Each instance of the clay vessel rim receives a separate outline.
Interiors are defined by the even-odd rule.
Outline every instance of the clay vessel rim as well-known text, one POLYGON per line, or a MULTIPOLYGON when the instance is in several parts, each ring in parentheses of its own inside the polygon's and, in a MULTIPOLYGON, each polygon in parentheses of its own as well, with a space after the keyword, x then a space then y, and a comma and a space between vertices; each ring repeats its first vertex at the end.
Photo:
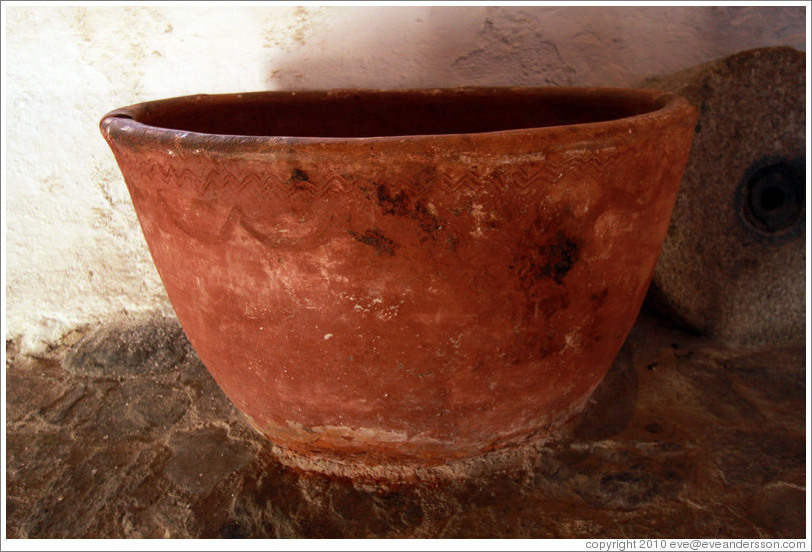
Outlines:
POLYGON ((275 91, 217 94, 197 94, 143 102, 112 110, 101 118, 100 127, 105 138, 110 142, 123 141, 132 146, 173 145, 176 149, 230 156, 254 152, 261 153, 296 146, 320 148, 326 151, 337 148, 346 151, 347 147, 376 148, 385 151, 385 146, 394 146, 399 152, 414 148, 424 151, 428 148, 435 154, 456 153, 460 150, 471 150, 509 142, 519 146, 543 140, 569 146, 575 143, 591 144, 600 143, 620 144, 636 138, 637 131, 666 127, 677 122, 694 125, 698 110, 684 97, 675 93, 651 89, 566 87, 458 87, 454 88, 393 89, 346 89, 275 91), (392 97, 453 95, 464 96, 478 95, 536 95, 541 99, 547 97, 603 100, 620 98, 650 103, 651 109, 637 114, 597 121, 472 132, 443 132, 439 133, 348 136, 227 134, 193 131, 149 124, 141 121, 151 110, 202 104, 213 105, 264 99, 288 99, 297 98, 330 99, 350 96, 365 97, 392 97))

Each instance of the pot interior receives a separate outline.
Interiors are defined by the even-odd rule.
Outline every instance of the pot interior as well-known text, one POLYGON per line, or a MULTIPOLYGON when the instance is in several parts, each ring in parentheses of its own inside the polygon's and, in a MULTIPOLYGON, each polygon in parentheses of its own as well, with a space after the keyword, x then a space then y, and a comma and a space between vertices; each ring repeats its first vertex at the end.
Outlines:
POLYGON ((629 117, 654 111, 662 107, 661 97, 644 91, 624 91, 610 90, 602 93, 591 90, 539 89, 535 92, 487 91, 385 91, 272 93, 190 97, 163 102, 153 102, 134 118, 145 125, 169 129, 220 135, 316 137, 378 137, 382 136, 464 134, 600 122, 629 117))

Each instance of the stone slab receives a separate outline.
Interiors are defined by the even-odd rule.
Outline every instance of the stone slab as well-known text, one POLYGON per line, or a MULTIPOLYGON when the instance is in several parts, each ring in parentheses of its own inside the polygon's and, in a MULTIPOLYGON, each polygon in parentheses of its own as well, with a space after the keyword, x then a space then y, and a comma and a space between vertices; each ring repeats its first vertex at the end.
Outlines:
POLYGON ((805 341, 805 217, 806 189, 805 166, 805 99, 806 95, 805 54, 786 46, 745 51, 664 78, 648 81, 644 87, 674 91, 685 96, 701 110, 692 148, 667 235, 657 264, 647 306, 713 339, 731 346, 801 344, 805 341))
POLYGON ((529 452, 522 468, 456 476, 440 481, 385 486, 295 471, 280 462, 274 446, 256 432, 222 394, 191 349, 174 320, 154 318, 90 330, 76 345, 56 345, 48 354, 36 358, 15 353, 14 343, 7 344, 7 533, 9 538, 414 538, 615 538, 638 537, 699 538, 803 538, 806 464, 804 370, 805 352, 802 347, 769 348, 758 351, 727 348, 684 332, 651 317, 642 316, 569 438, 529 452), (93 367, 100 355, 107 359, 104 371, 93 367), (93 353, 97 351, 130 350, 126 355, 93 353))

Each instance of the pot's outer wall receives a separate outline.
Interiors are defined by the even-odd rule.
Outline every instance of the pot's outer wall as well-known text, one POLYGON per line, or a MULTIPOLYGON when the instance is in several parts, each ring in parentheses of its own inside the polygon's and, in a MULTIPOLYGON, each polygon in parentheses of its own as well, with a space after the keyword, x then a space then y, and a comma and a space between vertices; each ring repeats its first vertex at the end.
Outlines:
POLYGON ((469 151, 467 137, 445 137, 440 153, 430 137, 403 147, 391 140, 360 155, 357 146, 323 148, 269 139, 267 155, 207 155, 206 150, 145 143, 143 132, 119 119, 114 133, 107 118, 101 125, 122 170, 154 260, 178 316, 197 353, 229 398, 273 441, 297 452, 361 458, 364 462, 413 461, 428 463, 469 456, 551 434, 584 405, 617 354, 639 311, 668 223, 692 136, 695 113, 687 104, 672 123, 641 127, 624 121, 622 140, 604 139, 585 147, 598 131, 591 125, 559 127, 553 133, 506 134, 501 148, 534 152, 515 156, 469 151))

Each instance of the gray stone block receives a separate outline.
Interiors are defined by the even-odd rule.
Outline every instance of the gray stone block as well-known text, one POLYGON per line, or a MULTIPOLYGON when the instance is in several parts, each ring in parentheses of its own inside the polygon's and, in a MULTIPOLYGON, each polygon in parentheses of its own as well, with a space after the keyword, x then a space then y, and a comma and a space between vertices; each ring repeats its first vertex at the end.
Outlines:
POLYGON ((747 51, 711 62, 665 78, 645 82, 644 87, 675 91, 687 97, 701 110, 696 133, 670 227, 654 275, 646 306, 696 331, 730 346, 754 346, 803 343, 805 339, 805 236, 806 225, 805 142, 805 53, 790 48, 778 47, 747 51))

